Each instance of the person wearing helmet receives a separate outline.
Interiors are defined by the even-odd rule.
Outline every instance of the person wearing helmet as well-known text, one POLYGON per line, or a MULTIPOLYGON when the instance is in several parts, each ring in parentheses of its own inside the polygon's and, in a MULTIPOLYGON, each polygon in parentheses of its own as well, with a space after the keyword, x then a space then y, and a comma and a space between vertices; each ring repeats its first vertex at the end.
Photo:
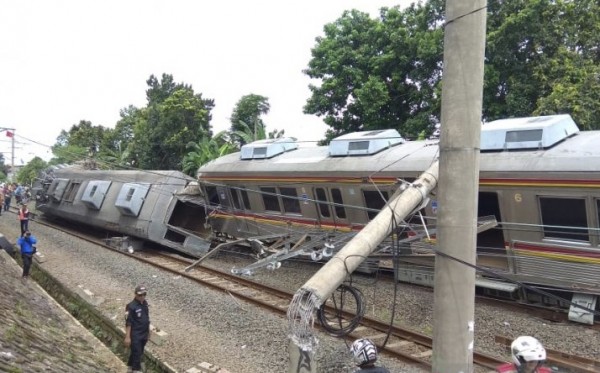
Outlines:
POLYGON ((511 352, 513 363, 504 364, 496 368, 496 371, 502 373, 551 373, 550 369, 542 366, 546 358, 546 350, 537 339, 529 336, 520 336, 511 343, 511 352))
POLYGON ((387 368, 375 366, 375 362, 377 361, 377 348, 373 342, 368 339, 361 338, 354 341, 350 349, 356 364, 359 368, 355 373, 359 372, 362 373, 391 373, 387 368))

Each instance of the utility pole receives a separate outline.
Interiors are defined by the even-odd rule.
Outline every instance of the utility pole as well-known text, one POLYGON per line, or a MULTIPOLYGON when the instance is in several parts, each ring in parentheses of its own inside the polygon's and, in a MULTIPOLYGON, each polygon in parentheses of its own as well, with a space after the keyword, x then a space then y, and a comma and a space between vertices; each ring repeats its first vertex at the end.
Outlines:
POLYGON ((436 160, 427 170, 405 190, 396 192, 381 211, 333 257, 318 270, 296 293, 288 308, 287 314, 291 339, 289 352, 290 356, 288 373, 318 373, 318 368, 314 357, 318 343, 312 331, 315 312, 335 291, 344 281, 349 273, 353 273, 392 231, 391 221, 402 221, 416 208, 417 208, 437 185, 439 164, 436 160))
POLYGON ((448 258, 445 254, 475 265, 476 251, 478 182, 479 178, 479 151, 480 141, 487 0, 446 0, 446 21, 444 37, 444 69, 443 74, 440 151, 439 207, 437 226, 438 252, 435 262, 433 347, 433 373, 462 373, 473 372, 475 271, 471 268, 448 258))

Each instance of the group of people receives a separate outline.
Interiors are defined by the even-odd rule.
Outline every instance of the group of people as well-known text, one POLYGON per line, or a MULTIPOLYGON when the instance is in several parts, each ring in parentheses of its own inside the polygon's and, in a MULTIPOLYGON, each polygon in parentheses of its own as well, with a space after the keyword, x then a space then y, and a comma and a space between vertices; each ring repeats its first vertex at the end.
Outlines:
MULTIPOLYGON (((129 373, 142 373, 141 365, 143 352, 150 335, 150 324, 148 304, 146 300, 147 288, 143 285, 138 285, 134 292, 134 299, 126 307, 126 330, 124 342, 125 346, 130 348, 130 354, 127 365, 129 373)), ((511 349, 512 363, 507 363, 497 367, 496 372, 501 373, 550 373, 551 370, 543 366, 546 356, 546 351, 540 342, 535 338, 528 336, 520 336, 512 342, 511 349)), ((350 351, 358 368, 354 373, 391 373, 387 368, 376 365, 378 354, 376 345, 370 339, 362 338, 355 341, 350 347, 350 351)))
POLYGON ((0 216, 4 210, 4 212, 8 211, 11 205, 12 199, 14 197, 18 205, 28 202, 31 197, 31 192, 29 188, 15 183, 5 183, 0 186, 0 216))
MULTIPOLYGON (((546 350, 536 338, 528 336, 520 336, 511 343, 511 351, 512 363, 503 364, 496 368, 496 372, 501 373, 549 373, 552 371, 543 365, 546 358, 546 350)), ((390 371, 386 368, 375 365, 377 358, 377 348, 373 342, 368 339, 361 338, 357 340, 351 345, 350 350, 358 367, 355 373, 390 373, 390 371)))
MULTIPOLYGON (((144 349, 150 335, 150 324, 148 304, 146 300, 147 288, 143 285, 138 285, 134 292, 134 299, 126 307, 126 330, 124 342, 125 346, 130 348, 130 355, 128 361, 128 373, 142 373, 141 363, 144 349)), ((546 358, 546 351, 538 340, 529 336, 521 336, 514 340, 511 347, 512 362, 500 366, 495 370, 500 373, 548 373, 552 371, 542 366, 546 358)), ((391 373, 387 368, 375 365, 378 358, 377 347, 370 339, 361 338, 356 340, 350 347, 350 351, 358 368, 355 373, 391 373)), ((36 251, 37 240, 28 229, 29 211, 26 205, 22 204, 18 215, 20 223, 21 235, 16 242, 20 246, 23 263, 23 280, 28 278, 33 256, 36 251)))

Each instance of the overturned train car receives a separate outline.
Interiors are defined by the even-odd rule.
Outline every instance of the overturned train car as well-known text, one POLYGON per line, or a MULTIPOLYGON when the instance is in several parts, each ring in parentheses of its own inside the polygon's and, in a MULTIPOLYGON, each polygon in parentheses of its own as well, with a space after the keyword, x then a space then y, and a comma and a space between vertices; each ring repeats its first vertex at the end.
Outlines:
POLYGON ((210 230, 205 227, 206 212, 204 206, 200 204, 197 185, 193 178, 176 171, 93 171, 67 167, 53 170, 43 181, 36 194, 36 208, 45 215, 82 223, 128 236, 133 245, 149 241, 155 242, 186 254, 198 257, 209 250, 210 242, 205 238, 210 236, 210 230))

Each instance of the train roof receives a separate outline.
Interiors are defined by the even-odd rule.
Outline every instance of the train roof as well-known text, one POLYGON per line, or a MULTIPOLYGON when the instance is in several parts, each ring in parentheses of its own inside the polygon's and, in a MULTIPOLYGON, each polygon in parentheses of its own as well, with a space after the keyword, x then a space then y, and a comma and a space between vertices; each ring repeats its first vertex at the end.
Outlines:
POLYGON ((164 181, 168 180, 169 183, 184 184, 195 180, 193 178, 179 171, 167 170, 86 170, 75 167, 68 167, 55 170, 53 172, 55 178, 91 180, 108 180, 124 182, 157 183, 157 181, 164 181))
MULTIPOLYGON (((406 142, 391 147, 372 155, 337 157, 331 157, 327 146, 303 147, 266 159, 258 159, 240 160, 240 153, 233 153, 219 158, 199 167, 198 178, 208 175, 281 173, 306 174, 325 174, 333 172, 355 174, 359 172, 363 174, 405 172, 420 172, 428 168, 439 156, 438 140, 423 140, 406 142)), ((577 171, 600 171, 600 131, 581 131, 545 149, 481 151, 480 160, 480 170, 493 172, 512 171, 544 172, 577 171)))

